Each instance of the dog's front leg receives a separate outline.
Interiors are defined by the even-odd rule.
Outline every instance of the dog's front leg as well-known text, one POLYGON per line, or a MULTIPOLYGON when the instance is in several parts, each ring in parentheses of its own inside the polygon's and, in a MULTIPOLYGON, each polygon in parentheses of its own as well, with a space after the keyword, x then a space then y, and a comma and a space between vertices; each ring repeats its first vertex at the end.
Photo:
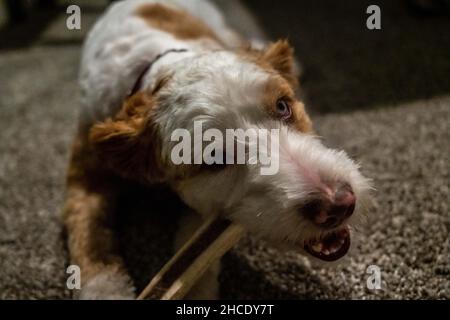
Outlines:
POLYGON ((80 267, 82 288, 79 299, 132 299, 135 295, 131 280, 126 272, 122 259, 116 252, 115 239, 111 221, 114 201, 117 191, 117 182, 96 171, 86 159, 86 154, 82 151, 84 147, 81 141, 76 141, 71 162, 68 173, 66 197, 64 208, 64 220, 68 235, 68 245, 72 262, 80 267))
MULTIPOLYGON (((218 279, 221 265, 220 261, 216 261, 211 266, 204 274, 189 292, 186 297, 186 299, 193 300, 214 300, 219 298, 219 284, 218 279)), ((179 226, 175 240, 175 251, 178 251, 188 240, 203 223, 204 221, 200 215, 188 208, 183 214, 183 215, 179 222, 179 226)))

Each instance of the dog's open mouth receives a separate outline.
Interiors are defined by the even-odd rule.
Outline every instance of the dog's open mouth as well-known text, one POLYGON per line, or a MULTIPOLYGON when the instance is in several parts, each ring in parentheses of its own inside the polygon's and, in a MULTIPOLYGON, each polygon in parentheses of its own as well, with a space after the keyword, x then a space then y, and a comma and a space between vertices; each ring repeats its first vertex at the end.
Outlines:
POLYGON ((350 232, 347 226, 345 228, 329 234, 319 239, 312 239, 304 244, 304 249, 311 255, 319 259, 326 261, 333 261, 337 260, 341 258, 348 252, 350 245, 350 232))

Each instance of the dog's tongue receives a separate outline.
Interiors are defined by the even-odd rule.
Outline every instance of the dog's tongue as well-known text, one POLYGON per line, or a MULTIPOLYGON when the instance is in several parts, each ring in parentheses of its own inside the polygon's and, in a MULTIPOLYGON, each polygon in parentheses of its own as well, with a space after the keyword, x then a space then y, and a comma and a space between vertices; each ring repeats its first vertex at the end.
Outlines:
POLYGON ((315 239, 310 241, 304 245, 304 248, 308 253, 317 258, 326 261, 334 261, 339 259, 345 255, 348 251, 350 246, 350 233, 348 227, 330 234, 320 239, 315 239))

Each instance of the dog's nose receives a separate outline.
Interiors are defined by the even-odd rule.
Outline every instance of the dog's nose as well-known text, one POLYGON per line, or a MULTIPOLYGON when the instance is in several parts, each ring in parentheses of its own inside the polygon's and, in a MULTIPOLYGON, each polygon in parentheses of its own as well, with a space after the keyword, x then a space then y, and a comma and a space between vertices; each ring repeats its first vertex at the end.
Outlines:
POLYGON ((305 216, 318 226, 325 228, 333 228, 339 226, 343 221, 351 216, 355 208, 356 198, 351 188, 348 184, 343 184, 337 187, 332 197, 321 196, 310 201, 300 208, 300 213, 305 216))

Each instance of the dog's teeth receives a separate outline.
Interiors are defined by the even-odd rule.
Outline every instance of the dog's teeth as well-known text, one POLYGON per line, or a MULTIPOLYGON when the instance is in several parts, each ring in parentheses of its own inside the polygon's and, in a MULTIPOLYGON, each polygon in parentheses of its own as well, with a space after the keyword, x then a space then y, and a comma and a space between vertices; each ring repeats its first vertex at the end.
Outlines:
POLYGON ((326 249, 322 251, 324 253, 322 254, 329 255, 330 253, 331 252, 327 249, 326 249))
POLYGON ((320 242, 312 246, 312 249, 317 252, 321 252, 322 248, 322 242, 321 244, 320 242))
POLYGON ((342 246, 334 246, 330 248, 330 252, 333 253, 337 252, 340 248, 342 246))

